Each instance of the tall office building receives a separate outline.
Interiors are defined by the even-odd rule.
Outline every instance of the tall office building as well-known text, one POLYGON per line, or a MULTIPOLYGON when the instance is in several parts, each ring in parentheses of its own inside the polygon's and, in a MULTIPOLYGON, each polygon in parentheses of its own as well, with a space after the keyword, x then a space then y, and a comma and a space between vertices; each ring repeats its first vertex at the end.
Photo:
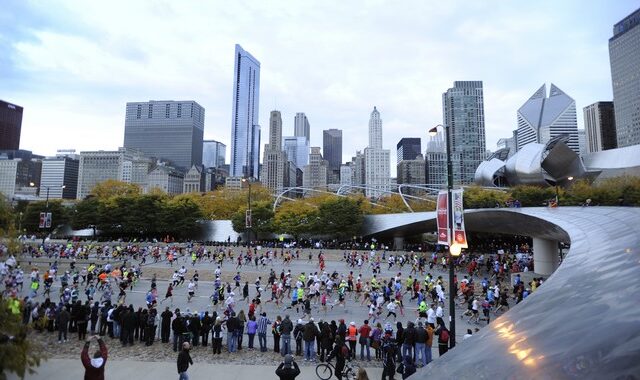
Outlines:
POLYGON ((421 155, 421 138, 402 138, 397 144, 397 164, 400 164, 404 160, 413 160, 419 155, 421 155))
POLYGON ((442 132, 438 131, 436 135, 431 137, 428 143, 425 158, 425 179, 427 184, 445 186, 447 179, 446 150, 444 136, 442 132))
POLYGON ((586 133, 584 129, 579 129, 578 131, 578 135, 579 155, 581 156, 585 154, 586 154, 586 133))
POLYGON ((298 137, 296 136, 285 136, 284 139, 284 150, 287 156, 287 160, 293 162, 297 168, 303 169, 309 163, 309 159, 310 149, 307 139, 303 136, 298 137))
POLYGON ((517 133, 517 149, 519 150, 525 145, 531 143, 539 143, 543 144, 560 135, 567 135, 569 138, 567 146, 579 155, 579 147, 577 121, 575 101, 552 83, 549 94, 547 98, 545 83, 520 107, 517 113, 517 120, 518 124, 517 133))
POLYGON ((341 166, 342 158, 342 130, 336 129, 323 130, 323 149, 324 159, 328 161, 330 169, 339 171, 341 166))
MULTIPOLYGON (((426 184, 426 163, 424 157, 420 154, 412 159, 406 159, 397 164, 397 184, 407 184, 411 185, 426 184)), ((403 191, 403 193, 414 195, 424 194, 424 190, 413 188, 409 188, 403 191)))
POLYGON ((226 151, 226 144, 213 140, 203 140, 203 152, 202 165, 206 168, 218 168, 225 165, 226 151))
POLYGON ((294 136, 299 137, 305 136, 307 144, 310 144, 310 125, 307 117, 304 112, 300 112, 296 114, 294 121, 294 136))
POLYGON ((640 8, 613 26, 613 36, 609 40, 609 51, 611 70, 616 129, 617 147, 623 147, 640 144, 640 8))
POLYGON ((340 185, 353 185, 353 172, 351 163, 349 163, 341 165, 340 170, 340 185))
POLYGON ((181 194, 184 189, 184 173, 169 166, 159 165, 148 173, 147 185, 145 191, 146 192, 153 189, 158 189, 168 194, 173 195, 181 194))
POLYGON ((236 177, 259 178, 260 133, 259 117, 260 62, 248 52, 242 49, 241 45, 235 45, 234 87, 232 118, 231 145, 230 176, 236 177))
POLYGON ((282 149, 282 120, 280 111, 275 110, 270 112, 269 131, 269 143, 265 145, 261 179, 263 184, 270 189, 278 192, 282 190, 284 185, 285 167, 287 160, 287 156, 282 149))
POLYGON ((68 156, 56 156, 58 157, 45 158, 42 162, 42 167, 40 181, 40 198, 46 197, 46 188, 49 188, 49 198, 58 199, 76 199, 77 193, 78 176, 79 168, 79 160, 68 156))
POLYGON ((364 154, 360 151, 356 151, 356 155, 352 157, 351 164, 351 168, 352 168, 351 172, 352 176, 351 184, 361 186, 365 184, 365 158, 364 154))
POLYGON ((584 126, 586 133, 586 152, 590 153, 617 148, 616 128, 614 108, 614 103, 609 101, 602 101, 594 103, 583 108, 584 120, 584 126))
POLYGON ((167 161, 176 167, 186 171, 193 165, 202 165, 202 153, 205 112, 204 108, 194 101, 150 101, 148 102, 131 102, 126 104, 124 148, 138 150, 148 157, 167 161))
POLYGON ((109 179, 113 179, 139 185, 143 190, 147 189, 148 181, 148 175, 153 163, 152 160, 146 157, 139 151, 119 147, 119 151, 90 151, 80 152, 80 160, 78 174, 77 199, 83 199, 90 194, 96 184, 109 179))
POLYGON ((454 87, 447 90, 443 95, 443 123, 448 128, 451 141, 451 149, 453 165, 453 179, 455 184, 464 185, 473 183, 476 169, 485 158, 486 149, 485 140, 485 126, 483 92, 483 81, 454 81, 454 87))
POLYGON ((379 112, 375 106, 370 116, 369 125, 369 146, 364 150, 365 170, 365 182, 366 186, 365 195, 370 198, 377 198, 387 193, 390 188, 390 151, 382 148, 382 120, 379 112))
POLYGON ((328 164, 326 160, 324 160, 321 154, 320 147, 311 147, 311 152, 309 155, 309 163, 303 171, 303 186, 308 188, 323 189, 327 188, 327 172, 328 164))
POLYGON ((20 143, 21 127, 23 112, 23 107, 22 107, 0 100, 0 150, 18 150, 20 143))

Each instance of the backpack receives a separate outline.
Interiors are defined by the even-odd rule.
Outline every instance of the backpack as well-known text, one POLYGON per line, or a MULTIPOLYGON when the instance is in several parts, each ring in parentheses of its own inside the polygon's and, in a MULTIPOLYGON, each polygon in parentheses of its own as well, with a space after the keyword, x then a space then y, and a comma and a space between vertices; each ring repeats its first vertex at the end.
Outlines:
POLYGON ((447 343, 448 342, 450 337, 449 335, 449 331, 445 329, 444 329, 440 332, 439 341, 443 343, 447 343))

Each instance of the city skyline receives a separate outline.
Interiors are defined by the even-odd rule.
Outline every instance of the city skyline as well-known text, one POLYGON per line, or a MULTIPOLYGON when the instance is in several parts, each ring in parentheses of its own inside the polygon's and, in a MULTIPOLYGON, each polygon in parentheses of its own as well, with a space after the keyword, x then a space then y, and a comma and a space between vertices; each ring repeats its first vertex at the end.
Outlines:
POLYGON ((540 82, 554 81, 575 98, 577 108, 612 98, 608 45, 613 25, 637 9, 635 4, 598 2, 557 4, 551 1, 532 4, 508 4, 493 8, 481 5, 408 3, 391 8, 373 2, 363 7, 348 4, 311 6, 281 3, 258 5, 243 14, 237 5, 212 4, 197 6, 187 3, 179 8, 167 7, 163 14, 142 3, 132 6, 138 11, 124 12, 98 4, 68 3, 43 7, 16 2, 0 12, 0 20, 22 19, 20 27, 7 21, 0 24, 0 44, 8 54, 0 63, 2 99, 25 107, 20 147, 51 157, 57 149, 74 148, 78 151, 117 149, 123 132, 123 104, 140 99, 194 99, 208 111, 204 137, 232 145, 228 122, 231 118, 231 95, 233 63, 229 58, 235 44, 239 43, 262 61, 260 119, 266 121, 272 108, 283 112, 283 135, 292 135, 294 114, 304 111, 313 123, 310 146, 321 146, 323 129, 343 129, 343 163, 366 145, 358 139, 367 129, 367 119, 362 117, 376 104, 385 115, 385 150, 404 136, 416 136, 426 140, 427 129, 442 122, 440 98, 454 80, 483 80, 485 94, 487 149, 494 150, 496 142, 517 127, 516 110, 540 82), (313 62, 313 70, 289 57, 303 47, 306 62, 313 62), (409 47, 416 58, 407 63, 394 58, 409 47), (123 30, 113 31, 110 22, 113 17, 123 18, 123 30), (164 45, 180 46, 188 40, 187 46, 170 53, 159 52, 164 45), (172 33, 174 24, 188 25, 184 34, 172 33), (331 33, 320 22, 332 13, 331 33), (398 20, 382 28, 377 20, 388 17, 398 20), (367 16, 353 26, 351 14, 367 16), (290 35, 290 40, 278 41, 269 35, 290 35), (235 25, 223 18, 238 13, 235 25), (164 26, 166 12, 176 17, 164 26), (530 15, 525 23, 515 15, 524 13, 530 15), (215 23, 209 23, 209 16, 219 14, 215 23), (554 65, 540 66, 540 62, 553 61, 554 65), (141 20, 133 14, 146 14, 141 20), (267 27, 276 29, 266 34, 267 27), (365 64, 375 59, 376 65, 365 64), (581 12, 574 12, 579 3, 581 12))

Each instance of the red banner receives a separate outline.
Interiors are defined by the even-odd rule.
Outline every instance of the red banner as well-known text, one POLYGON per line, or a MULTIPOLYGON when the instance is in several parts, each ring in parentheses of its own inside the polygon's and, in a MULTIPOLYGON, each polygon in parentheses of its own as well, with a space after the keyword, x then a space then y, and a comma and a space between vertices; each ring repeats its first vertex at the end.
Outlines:
POLYGON ((463 189, 452 190, 452 194, 453 220, 453 231, 455 242, 459 244, 463 248, 468 248, 465 230, 464 219, 463 196, 463 189))
POLYGON ((448 217, 448 213, 447 211, 448 207, 447 191, 440 191, 438 195, 437 202, 437 224, 438 244, 449 245, 449 240, 448 217))

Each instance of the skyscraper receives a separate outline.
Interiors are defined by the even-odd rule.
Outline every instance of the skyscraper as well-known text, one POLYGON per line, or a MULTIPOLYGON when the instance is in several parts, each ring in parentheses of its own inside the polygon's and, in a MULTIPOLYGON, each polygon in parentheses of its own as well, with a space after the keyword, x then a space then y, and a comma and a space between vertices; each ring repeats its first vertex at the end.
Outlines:
POLYGON ((586 153, 590 153, 617 148, 616 127, 614 109, 614 103, 609 101, 602 101, 594 103, 583 108, 584 120, 584 127, 586 131, 586 153))
POLYGON ((204 108, 194 101, 150 101, 148 102, 131 102, 126 104, 124 147, 128 149, 134 149, 142 152, 145 156, 168 161, 175 167, 186 171, 193 165, 202 165, 202 148, 205 112, 204 108))
POLYGON ((303 186, 308 188, 325 189, 327 185, 327 169, 328 165, 326 160, 323 159, 320 151, 320 147, 311 147, 311 152, 309 155, 309 163, 303 171, 303 186))
POLYGON ((203 152, 202 165, 206 168, 212 167, 214 168, 218 168, 225 165, 226 151, 226 144, 213 140, 203 140, 203 152))
POLYGON ((21 125, 23 113, 23 108, 19 106, 0 100, 0 150, 18 150, 20 145, 21 125))
POLYGON ((575 101, 552 83, 550 89, 549 96, 546 95, 546 86, 544 83, 520 108, 517 112, 518 129, 517 130, 517 149, 519 150, 525 145, 531 143, 539 143, 543 144, 560 135, 565 135, 569 136, 568 147, 579 154, 579 147, 577 121, 575 101))
POLYGON ((640 144, 640 25, 640 8, 613 26, 613 36, 609 41, 609 50, 611 70, 616 129, 617 147, 622 147, 640 144))
POLYGON ((79 159, 66 156, 50 157, 42 160, 42 167, 40 181, 40 196, 45 198, 46 192, 46 188, 49 188, 49 198, 68 199, 75 199, 77 195, 77 191, 79 164, 79 159), (45 192, 41 191, 45 188, 45 192))
POLYGON ((285 136, 284 139, 284 150, 287 156, 287 160, 293 162, 297 168, 303 169, 308 163, 310 151, 309 145, 305 137, 303 136, 298 137, 294 136, 285 136))
POLYGON ((236 43, 235 50, 234 81, 234 87, 232 118, 231 145, 230 176, 259 178, 260 129, 258 116, 259 108, 260 62, 236 43))
POLYGON ((307 144, 310 144, 310 125, 307 117, 304 112, 300 112, 296 114, 294 121, 294 136, 298 137, 305 136, 307 144))
POLYGON ((453 182, 461 185, 473 183, 476 169, 485 158, 486 147, 485 142, 485 125, 484 114, 483 85, 482 81, 454 81, 454 87, 447 90, 443 95, 443 121, 445 126, 449 128, 449 135, 451 139, 451 148, 453 167, 453 182))
POLYGON ((277 191, 281 191, 284 185, 284 175, 285 165, 287 161, 287 155, 282 150, 282 120, 280 111, 275 110, 270 112, 269 129, 269 143, 265 145, 262 171, 262 182, 269 189, 277 191))
POLYGON ((341 166, 342 158, 342 130, 336 129, 323 130, 323 147, 324 159, 329 162, 329 168, 334 171, 339 171, 341 166))
MULTIPOLYGON (((414 185, 426 183, 426 169, 424 157, 420 154, 412 159, 406 159, 397 164, 397 184, 412 184, 414 185)), ((405 193, 415 195, 423 194, 425 191, 415 188, 409 188, 402 191, 405 193)))
POLYGON ((417 156, 421 154, 421 138, 402 138, 397 144, 397 164, 399 164, 404 160, 414 160, 417 156))
POLYGON ((382 122, 379 112, 375 106, 370 116, 369 125, 369 146, 364 150, 365 172, 365 183, 367 187, 365 195, 370 198, 377 198, 385 194, 390 188, 390 151, 382 148, 382 122))

